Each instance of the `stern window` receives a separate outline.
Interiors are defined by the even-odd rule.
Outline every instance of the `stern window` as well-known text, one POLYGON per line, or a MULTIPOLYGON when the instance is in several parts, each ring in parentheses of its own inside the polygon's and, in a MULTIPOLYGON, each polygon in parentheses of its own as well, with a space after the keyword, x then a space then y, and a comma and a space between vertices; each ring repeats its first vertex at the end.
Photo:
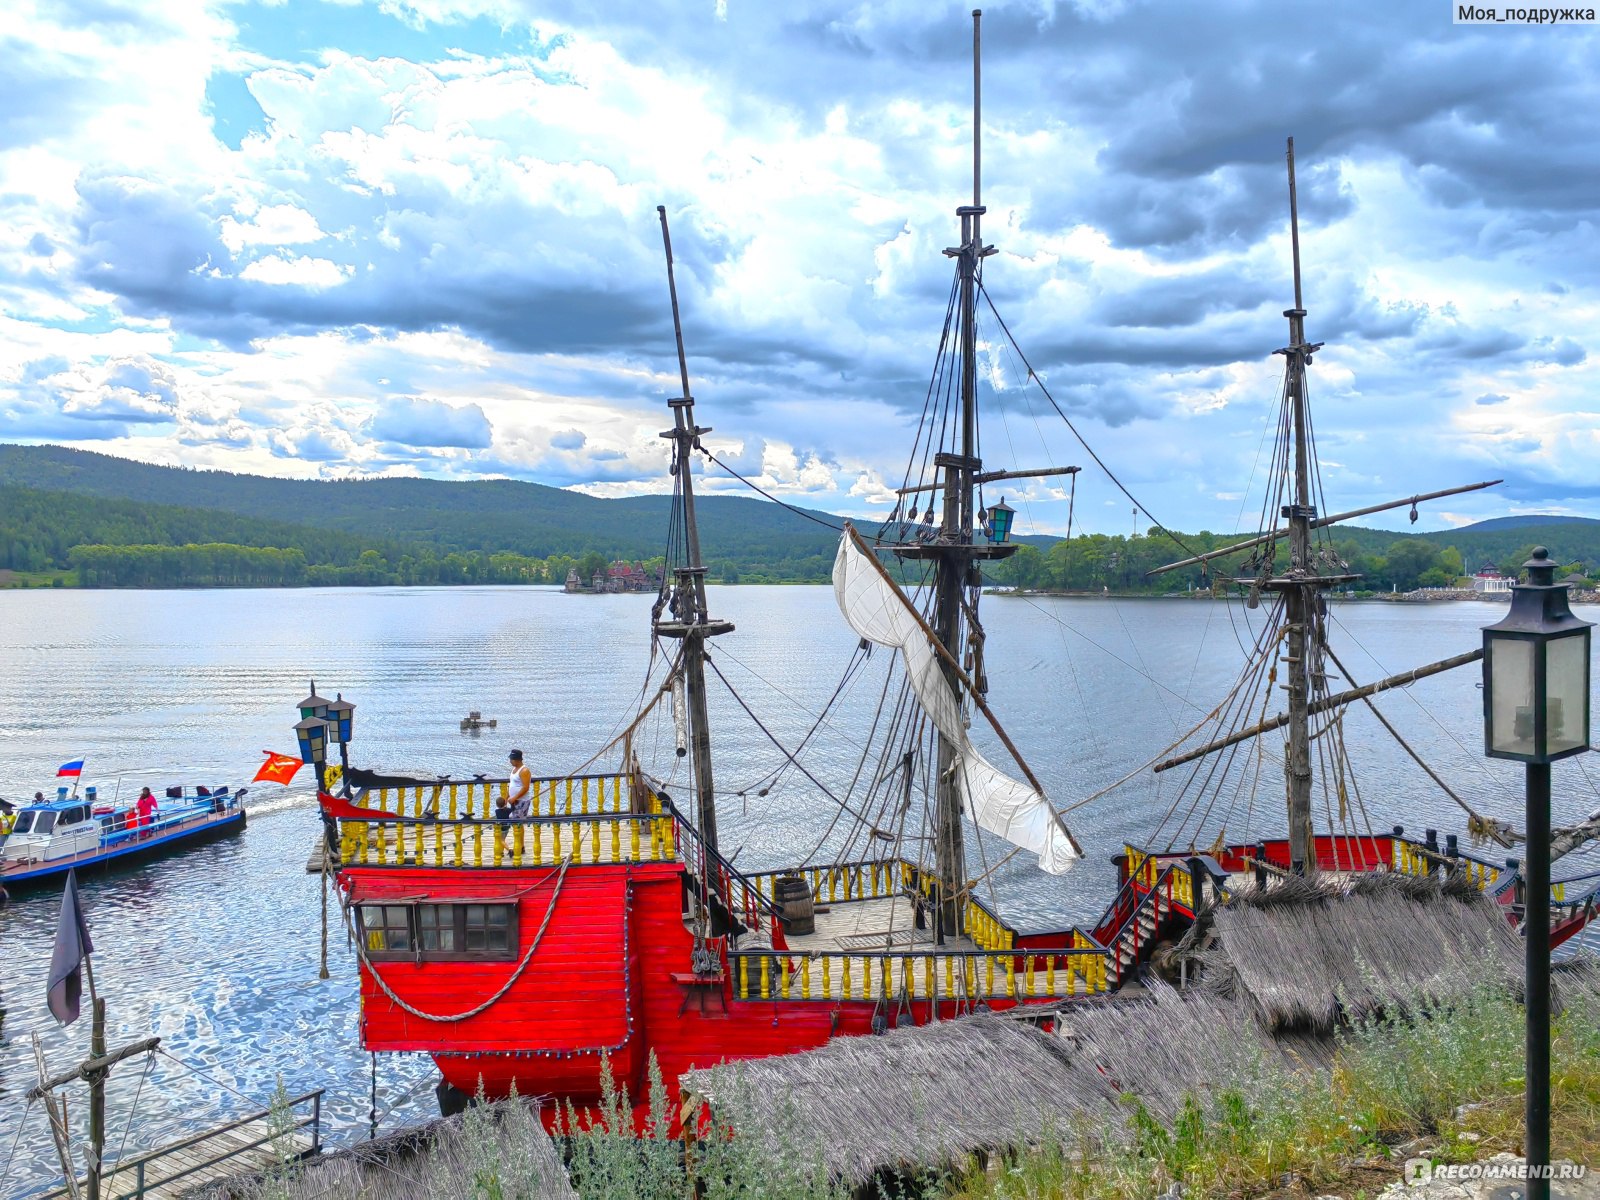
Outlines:
POLYGON ((366 954, 375 961, 388 960, 437 961, 500 960, 516 958, 517 950, 515 903, 417 904, 365 904, 358 906, 366 954))

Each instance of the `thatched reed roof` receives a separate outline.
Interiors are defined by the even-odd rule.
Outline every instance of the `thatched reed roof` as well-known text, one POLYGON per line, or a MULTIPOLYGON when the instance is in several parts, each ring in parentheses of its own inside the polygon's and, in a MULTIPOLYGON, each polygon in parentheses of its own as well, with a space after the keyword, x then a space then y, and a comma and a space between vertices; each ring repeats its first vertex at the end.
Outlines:
POLYGON ((1395 874, 1284 880, 1264 891, 1248 891, 1208 911, 1182 947, 1199 966, 1203 988, 1241 1004, 1265 1030, 1330 1032, 1341 1020, 1386 1008, 1447 999, 1486 985, 1514 987, 1521 974, 1522 946, 1500 908, 1466 881, 1395 874))
POLYGON ((1572 957, 1552 964, 1552 976, 1559 1002, 1563 1006, 1572 1002, 1600 1005, 1600 958, 1586 948, 1572 957))
MULTIPOLYGON (((1125 1121, 1134 1097, 1155 1117, 1170 1123, 1188 1095, 1204 1105, 1218 1080, 1239 1088, 1270 1077, 1297 1087, 1326 1070, 1335 1048, 1327 1034, 1340 1017, 1459 996, 1487 983, 1515 987, 1521 968, 1521 943, 1497 906, 1464 883, 1399 876, 1368 876, 1354 880, 1288 881, 1208 911, 1180 947, 1203 983, 1182 992, 1152 980, 1135 994, 1067 1004, 1049 1035, 1014 1017, 986 1013, 869 1037, 838 1038, 810 1052, 688 1072, 682 1085, 709 1102, 717 1122, 770 1154, 815 1155, 833 1179, 861 1186, 882 1169, 935 1170, 973 1152, 1023 1145, 1084 1117, 1102 1128, 1125 1121)), ((1581 984, 1600 989, 1600 965, 1581 984)))
POLYGON ((978 1014, 951 1021, 894 1030, 882 1036, 843 1037, 807 1052, 692 1071, 682 1077, 683 1088, 709 1102, 717 1122, 732 1127, 735 1139, 752 1139, 768 1154, 820 1155, 820 1164, 833 1179, 861 1185, 882 1168, 933 1168, 979 1149, 1018 1144, 1039 1136, 1049 1108, 1109 1110, 1119 1096, 1114 1084, 1091 1067, 1077 1067, 1069 1045, 1026 1024, 991 1014, 978 1014))
POLYGON ((1153 983, 1138 996, 1082 1003, 1061 1011, 1054 1034, 1042 1032, 1023 1019, 987 1013, 871 1036, 839 1038, 808 1052, 693 1071, 683 1077, 684 1088, 709 1102, 717 1121, 733 1128, 735 1138, 754 1138, 767 1153, 816 1155, 830 1177, 858 1186, 882 1169, 935 1170, 976 1151, 1023 1145, 1085 1117, 1097 1128, 1123 1121, 1131 1110, 1125 1098, 1133 1095, 1154 1115, 1170 1121, 1188 1095, 1202 1096, 1219 1077, 1240 1081, 1305 1063, 1272 1041, 1239 1006, 1223 999, 1153 983))
POLYGON ((188 1200, 472 1200, 485 1194, 486 1173, 492 1173, 501 1182, 496 1194, 507 1200, 580 1200, 535 1109, 513 1100, 486 1106, 314 1157, 288 1173, 244 1175, 186 1192, 188 1200))
POLYGON ((1136 1000, 1118 1004, 1082 1004, 1061 1011, 1054 1035, 1066 1043, 1077 1072, 1094 1072, 1109 1082, 1116 1092, 1136 1097, 1152 1114, 1170 1121, 1178 1112, 1186 1096, 1202 1095, 1220 1079, 1237 1084, 1286 1069, 1326 1066, 1332 1047, 1314 1042, 1308 1047, 1283 1043, 1264 1032, 1244 1009, 1223 997, 1193 989, 1183 992, 1152 980, 1136 1000))

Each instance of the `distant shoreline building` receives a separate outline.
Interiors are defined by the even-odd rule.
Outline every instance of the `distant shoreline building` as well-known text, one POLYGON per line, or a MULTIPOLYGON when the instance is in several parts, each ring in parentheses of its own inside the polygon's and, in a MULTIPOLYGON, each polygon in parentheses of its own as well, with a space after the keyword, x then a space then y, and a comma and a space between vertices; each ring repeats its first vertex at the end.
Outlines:
POLYGON ((576 567, 570 569, 564 584, 564 591, 571 594, 653 593, 659 590, 662 576, 660 569, 650 570, 641 562, 629 563, 623 560, 618 560, 605 569, 596 571, 587 583, 582 580, 576 567))
POLYGON ((1483 594, 1509 593, 1513 580, 1504 575, 1491 565, 1486 564, 1472 576, 1472 587, 1474 591, 1483 594))

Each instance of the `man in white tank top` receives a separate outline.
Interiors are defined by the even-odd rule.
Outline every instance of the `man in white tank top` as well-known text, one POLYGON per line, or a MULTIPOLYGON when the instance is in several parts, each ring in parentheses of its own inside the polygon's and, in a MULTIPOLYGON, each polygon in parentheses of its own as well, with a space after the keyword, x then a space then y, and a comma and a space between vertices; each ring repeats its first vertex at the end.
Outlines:
POLYGON ((522 750, 512 749, 509 755, 511 792, 507 802, 509 809, 509 816, 513 819, 527 819, 531 814, 531 770, 524 764, 522 750))

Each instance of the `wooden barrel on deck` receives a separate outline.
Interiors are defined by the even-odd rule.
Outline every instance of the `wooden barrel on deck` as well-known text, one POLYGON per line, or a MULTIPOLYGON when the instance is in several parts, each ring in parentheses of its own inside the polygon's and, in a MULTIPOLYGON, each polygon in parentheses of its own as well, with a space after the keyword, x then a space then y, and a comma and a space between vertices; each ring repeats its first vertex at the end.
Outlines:
POLYGON ((791 872, 779 876, 775 882, 773 894, 774 903, 786 919, 786 932, 799 935, 808 934, 815 932, 814 901, 810 886, 800 874, 791 872))

